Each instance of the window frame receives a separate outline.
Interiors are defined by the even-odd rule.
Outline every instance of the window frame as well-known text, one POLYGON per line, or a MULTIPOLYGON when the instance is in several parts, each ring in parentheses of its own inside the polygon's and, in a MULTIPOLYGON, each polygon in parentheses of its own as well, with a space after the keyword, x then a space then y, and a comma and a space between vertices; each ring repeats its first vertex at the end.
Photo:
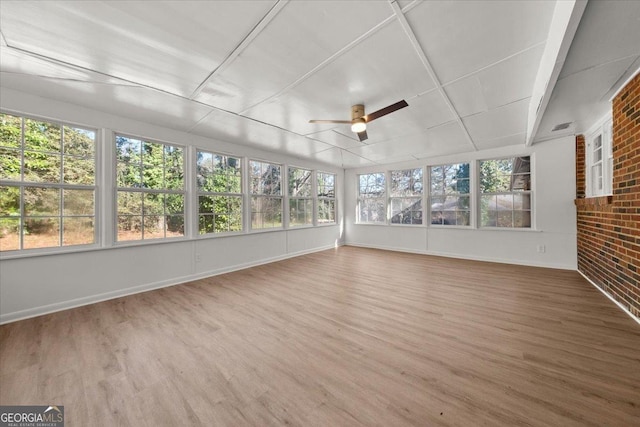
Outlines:
POLYGON ((246 233, 246 188, 246 178, 247 163, 244 157, 217 151, 196 147, 193 148, 195 154, 193 164, 194 201, 194 235, 197 239, 221 237, 244 234, 246 233), (208 192, 200 190, 198 183, 198 154, 201 152, 209 154, 213 157, 220 156, 227 158, 232 158, 238 160, 240 167, 240 193, 226 192, 208 192), (215 222, 214 225, 214 231, 210 233, 200 233, 200 217, 202 214, 200 211, 200 196, 217 197, 236 197, 240 199, 240 223, 241 229, 236 231, 215 232, 215 222))
MULTIPOLYGON (((111 242, 113 247, 142 245, 191 239, 191 216, 188 209, 190 194, 188 179, 189 173, 188 163, 190 146, 156 138, 150 138, 125 132, 113 131, 111 140, 113 144, 111 148, 113 158, 112 167, 113 176, 111 180, 113 188, 112 211, 113 216, 111 242), (183 183, 182 190, 155 189, 144 187, 142 182, 144 179, 142 174, 140 187, 118 187, 118 151, 117 140, 118 136, 139 141, 143 144, 147 142, 153 144, 159 144, 163 146, 163 153, 166 146, 182 148, 182 167, 183 183), (182 212, 183 222, 183 235, 167 237, 165 228, 163 237, 144 239, 144 222, 145 216, 144 207, 141 207, 142 224, 141 239, 129 240, 119 240, 119 211, 118 196, 119 192, 141 193, 144 200, 145 194, 181 194, 183 198, 183 208, 182 212)), ((163 214, 158 216, 166 216, 166 203, 163 214)), ((144 168, 144 162, 142 156, 140 165, 144 168)), ((163 167, 163 177, 166 172, 163 167)))
POLYGON ((338 211, 336 189, 338 180, 338 175, 335 173, 319 170, 315 170, 315 179, 316 185, 314 191, 316 202, 316 206, 314 214, 314 224, 317 226, 331 226, 337 224, 337 213, 338 211), (320 174, 333 176, 333 197, 325 196, 320 196, 320 183, 319 176, 320 174), (333 201, 333 221, 321 222, 319 213, 321 202, 325 201, 333 201))
POLYGON ((286 171, 287 183, 286 187, 287 189, 286 196, 287 216, 288 220, 287 227, 292 229, 307 228, 315 226, 316 197, 314 197, 315 189, 316 188, 315 183, 316 178, 314 175, 315 170, 291 165, 287 165, 286 171), (291 193, 292 189, 291 182, 291 170, 300 170, 309 172, 309 182, 307 183, 309 190, 309 196, 292 196, 291 193), (311 208, 309 212, 310 216, 310 223, 308 223, 293 225, 291 219, 291 200, 298 202, 303 201, 311 201, 311 208))
POLYGON ((284 205, 286 192, 284 186, 288 180, 283 181, 282 177, 286 169, 285 164, 273 162, 268 160, 264 160, 257 158, 248 158, 247 163, 247 183, 248 187, 247 196, 248 201, 247 206, 248 223, 249 225, 248 232, 253 233, 280 231, 285 230, 285 214, 284 205), (279 195, 267 194, 254 194, 252 190, 252 177, 253 179, 251 162, 257 162, 274 166, 278 166, 280 170, 279 179, 280 188, 279 195), (256 228, 253 227, 253 202, 254 198, 263 198, 280 199, 280 219, 281 225, 278 227, 256 228))
POLYGON ((18 180, 0 179, 0 187, 9 187, 18 188, 19 196, 19 216, 6 215, 6 218, 18 218, 19 233, 18 238, 19 249, 4 250, 0 251, 2 259, 37 255, 75 252, 93 250, 100 247, 101 223, 103 219, 101 214, 100 193, 102 170, 102 142, 100 129, 75 122, 50 118, 31 114, 27 114, 4 108, 0 110, 0 114, 16 117, 20 119, 20 140, 19 147, 15 148, 19 152, 20 166, 20 176, 18 180), (25 210, 24 193, 27 188, 58 189, 58 215, 40 216, 44 218, 58 218, 58 245, 28 248, 24 248, 24 229, 27 216, 25 210), (79 129, 94 133, 93 144, 93 184, 86 184, 64 183, 64 176, 65 158, 82 158, 87 159, 87 157, 70 154, 65 154, 64 143, 64 127, 79 129), (25 146, 25 120, 29 120, 56 125, 60 127, 60 150, 57 152, 37 150, 28 150, 25 146), (24 165, 25 151, 31 151, 37 153, 56 155, 60 157, 60 164, 58 168, 58 182, 32 181, 25 181, 25 169, 24 165), (93 242, 67 245, 64 244, 64 218, 91 218, 93 222, 93 242), (93 215, 65 215, 64 202, 64 190, 93 191, 93 215))
MULTIPOLYGON (((425 173, 425 168, 421 166, 418 167, 389 170, 388 173, 388 213, 388 223, 392 226, 400 226, 419 227, 425 225, 424 205, 425 173), (394 196, 394 181, 393 177, 395 172, 406 172, 411 171, 413 180, 413 172, 420 169, 421 173, 421 177, 420 181, 422 185, 422 189, 420 195, 404 196, 394 196), (420 214, 420 223, 415 223, 393 222, 394 214, 394 200, 412 200, 419 201, 421 205, 420 214)), ((412 220, 413 222, 413 216, 411 216, 412 220)))
POLYGON ((475 221, 474 208, 474 165, 472 161, 458 161, 460 162, 441 163, 428 166, 428 185, 429 191, 427 196, 428 212, 428 216, 429 220, 427 224, 429 227, 440 228, 451 228, 470 229, 474 228, 475 221), (443 169, 443 193, 432 193, 433 183, 432 177, 433 173, 433 168, 451 166, 460 166, 467 165, 469 169, 468 184, 469 189, 467 193, 458 192, 446 194, 446 180, 443 169), (434 212, 432 208, 433 198, 438 197, 447 197, 448 195, 452 197, 468 197, 468 209, 454 210, 450 212, 456 213, 456 224, 432 223, 432 213, 434 212), (457 223, 457 212, 468 212, 469 220, 467 225, 457 223))
POLYGON ((535 225, 534 176, 534 154, 515 154, 513 155, 479 159, 475 162, 477 171, 474 175, 476 180, 477 196, 477 207, 476 211, 477 219, 477 230, 501 230, 524 231, 536 231, 535 225), (524 156, 529 158, 529 190, 501 192, 483 193, 481 183, 481 176, 482 172, 481 163, 487 161, 497 161, 511 159, 523 158, 524 156), (493 226, 482 226, 482 195, 487 196, 494 195, 496 196, 508 194, 512 195, 517 194, 528 194, 529 198, 529 209, 514 209, 515 202, 512 203, 511 211, 512 217, 512 227, 502 227, 497 225, 493 226), (529 227, 514 227, 515 220, 513 214, 517 211, 529 211, 529 227))
POLYGON ((586 198, 608 196, 613 194, 613 147, 612 118, 611 114, 607 114, 596 123, 585 135, 585 178, 586 198), (601 169, 602 189, 594 188, 594 168, 599 165, 601 169), (601 158, 599 160, 595 160, 594 145, 599 136, 601 143, 599 150, 601 158))
POLYGON ((388 184, 388 174, 385 170, 381 172, 376 172, 356 174, 356 219, 355 223, 359 225, 388 225, 388 205, 387 196, 388 192, 387 188, 388 184), (382 175, 384 181, 382 185, 383 191, 381 195, 374 197, 363 197, 361 194, 360 177, 366 175, 382 175), (372 199, 381 200, 384 207, 384 218, 380 221, 361 221, 361 209, 360 204, 366 200, 370 200, 372 199))

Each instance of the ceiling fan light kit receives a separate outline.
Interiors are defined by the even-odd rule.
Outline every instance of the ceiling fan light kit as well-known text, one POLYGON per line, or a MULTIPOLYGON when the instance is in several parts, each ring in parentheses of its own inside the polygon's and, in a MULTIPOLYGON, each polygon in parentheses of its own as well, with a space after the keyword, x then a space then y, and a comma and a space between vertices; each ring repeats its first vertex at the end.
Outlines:
POLYGON ((309 123, 324 124, 330 123, 333 124, 351 124, 351 130, 358 135, 358 137, 361 142, 367 139, 366 126, 367 123, 408 106, 408 103, 404 100, 395 103, 374 112, 368 115, 365 115, 364 104, 356 104, 351 107, 351 121, 339 120, 310 120, 309 123))

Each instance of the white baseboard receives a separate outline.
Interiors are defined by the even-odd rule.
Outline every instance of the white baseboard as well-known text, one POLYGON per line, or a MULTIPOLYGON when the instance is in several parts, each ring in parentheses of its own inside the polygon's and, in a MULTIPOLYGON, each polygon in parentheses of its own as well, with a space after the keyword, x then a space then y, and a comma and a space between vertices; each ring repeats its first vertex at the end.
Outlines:
POLYGON ((640 325, 640 319, 633 314, 623 305, 614 298, 608 293, 589 278, 585 274, 578 270, 577 270, 579 274, 593 286, 603 294, 614 303, 628 315, 636 322, 640 325))
MULTIPOLYGON (((328 245, 307 250, 294 252, 275 257, 266 258, 251 262, 244 263, 209 271, 196 273, 189 275, 127 288, 51 304, 4 314, 0 314, 0 325, 43 315, 105 301, 130 295, 167 287, 205 278, 253 267, 317 252, 335 248, 335 245, 328 245)), ((339 247, 345 243, 338 243, 339 247)))
POLYGON ((349 242, 346 242, 345 245, 350 246, 401 252, 437 256, 460 259, 479 261, 518 265, 557 269, 576 271, 576 265, 560 265, 548 264, 529 260, 525 261, 510 259, 504 259, 500 258, 463 255, 456 253, 452 253, 424 250, 415 250, 404 248, 400 248, 383 245, 372 245, 349 242))

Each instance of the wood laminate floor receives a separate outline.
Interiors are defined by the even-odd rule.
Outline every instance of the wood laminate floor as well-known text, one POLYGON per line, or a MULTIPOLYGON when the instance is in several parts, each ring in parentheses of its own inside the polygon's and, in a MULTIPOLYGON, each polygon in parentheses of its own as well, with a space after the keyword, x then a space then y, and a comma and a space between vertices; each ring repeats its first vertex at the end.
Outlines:
POLYGON ((346 426, 458 425, 463 426, 640 426, 640 327, 575 272, 468 261, 349 247, 343 247, 219 276, 0 326, 0 404, 64 404, 67 426, 265 426, 269 425, 346 426))

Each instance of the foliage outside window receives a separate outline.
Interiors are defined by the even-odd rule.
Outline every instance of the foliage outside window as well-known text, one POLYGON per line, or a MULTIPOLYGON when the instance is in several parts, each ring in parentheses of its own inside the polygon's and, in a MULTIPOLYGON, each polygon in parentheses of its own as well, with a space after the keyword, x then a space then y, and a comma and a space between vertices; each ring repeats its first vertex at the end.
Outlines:
POLYGON ((72 126, 5 114, 0 115, 0 251, 7 251, 91 244, 95 243, 95 131, 83 129, 72 126))
POLYGON ((260 229, 279 228, 283 226, 282 221, 283 201, 281 187, 281 166, 276 164, 250 160, 249 165, 250 186, 251 198, 251 229, 260 229))
POLYGON ((331 224, 336 222, 336 206, 335 189, 336 175, 331 173, 317 172, 317 224, 331 224))
POLYGON ((312 185, 312 171, 293 167, 288 167, 288 174, 289 210, 289 226, 292 227, 308 225, 313 225, 313 208, 312 185))
POLYGON ((117 234, 117 241, 132 241, 184 236, 184 151, 182 147, 123 136, 116 135, 117 234))
POLYGON ((470 167, 469 163, 458 163, 456 164, 450 164, 434 166, 430 166, 430 193, 429 198, 431 222, 432 225, 447 225, 470 226, 470 167))
POLYGON ((242 170, 241 159, 234 157, 198 150, 196 158, 196 172, 198 203, 198 224, 199 234, 239 232, 243 230, 242 211, 243 207, 242 198, 242 170))
POLYGON ((391 224, 422 224, 422 205, 423 183, 423 172, 422 168, 392 171, 391 170, 390 177, 391 224))
POLYGON ((521 157, 487 160, 479 162, 480 170, 480 199, 481 227, 531 228, 531 180, 530 159, 529 155, 521 157))
POLYGON ((357 213, 357 223, 386 223, 385 173, 372 173, 366 174, 358 175, 358 190, 357 213))

